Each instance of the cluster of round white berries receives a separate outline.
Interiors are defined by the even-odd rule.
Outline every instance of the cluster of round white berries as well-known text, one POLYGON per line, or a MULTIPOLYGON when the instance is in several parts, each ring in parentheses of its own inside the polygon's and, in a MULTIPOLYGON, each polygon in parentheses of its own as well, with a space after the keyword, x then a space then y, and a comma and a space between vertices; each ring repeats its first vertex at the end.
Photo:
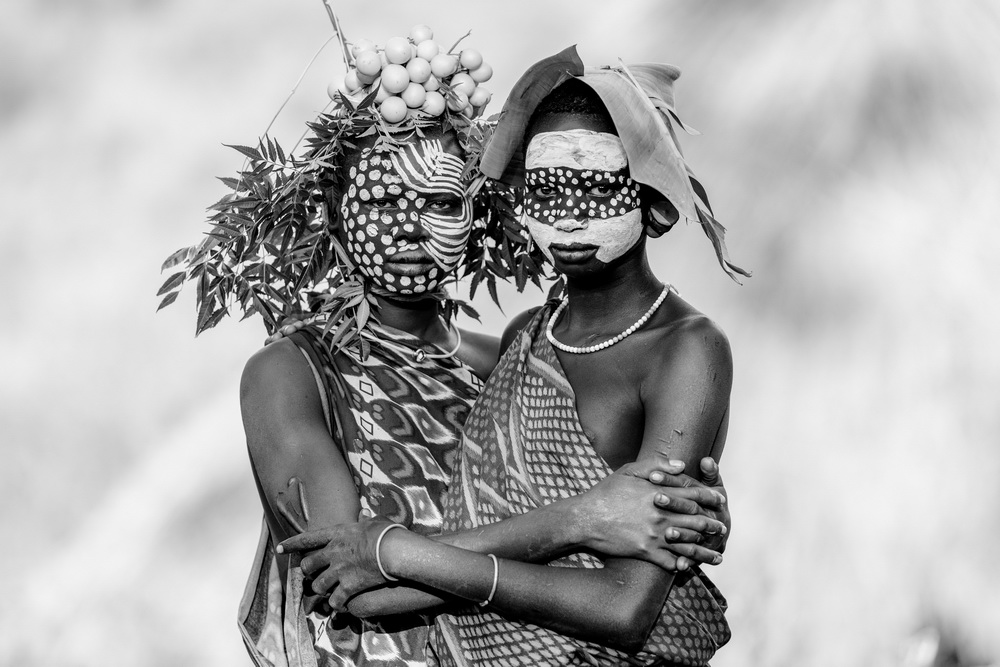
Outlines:
POLYGON ((417 25, 410 30, 408 38, 394 36, 381 48, 368 40, 360 40, 352 44, 353 64, 341 82, 331 83, 327 91, 333 100, 342 94, 356 103, 377 89, 375 104, 385 122, 394 124, 418 113, 433 117, 440 116, 446 109, 473 118, 479 115, 491 98, 491 93, 480 85, 491 78, 493 70, 478 51, 466 48, 457 54, 445 53, 440 45, 433 40, 433 31, 426 25, 417 25))

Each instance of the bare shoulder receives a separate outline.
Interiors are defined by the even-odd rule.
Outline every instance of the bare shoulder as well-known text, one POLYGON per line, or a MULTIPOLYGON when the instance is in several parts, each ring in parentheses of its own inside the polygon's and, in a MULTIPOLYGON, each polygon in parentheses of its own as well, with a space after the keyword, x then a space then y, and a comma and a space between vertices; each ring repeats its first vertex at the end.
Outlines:
POLYGON ((245 365, 241 380, 241 398, 245 399, 248 395, 263 391, 271 391, 280 386, 300 386, 300 381, 306 377, 312 385, 312 374, 305 359, 295 344, 290 340, 283 338, 262 348, 252 355, 245 365))
POLYGON ((669 309, 665 307, 650 329, 650 333, 656 340, 652 348, 655 355, 659 357, 661 364, 651 364, 650 368, 660 368, 669 373, 674 373, 681 369, 693 370, 698 367, 709 370, 720 379, 728 383, 733 367, 731 347, 727 336, 717 323, 678 296, 673 294, 669 309))
POLYGON ((460 355, 463 360, 476 371, 480 378, 485 379, 492 371, 498 362, 500 351, 500 338, 492 335, 461 329, 462 343, 460 350, 460 355))
POLYGON ((500 340, 500 354, 503 354, 521 331, 539 311, 542 306, 537 306, 524 311, 511 319, 503 333, 500 340))

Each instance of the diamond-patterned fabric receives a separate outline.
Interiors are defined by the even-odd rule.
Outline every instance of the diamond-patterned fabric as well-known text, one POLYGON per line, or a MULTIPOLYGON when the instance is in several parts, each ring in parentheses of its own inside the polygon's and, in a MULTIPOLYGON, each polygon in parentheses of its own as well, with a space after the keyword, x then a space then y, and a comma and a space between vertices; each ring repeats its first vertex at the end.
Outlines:
MULTIPOLYGON (((352 353, 330 353, 315 328, 307 327, 290 337, 305 355, 315 374, 329 429, 351 469, 363 508, 421 534, 439 533, 442 528, 441 504, 457 457, 458 435, 482 384, 470 367, 455 358, 415 360, 415 351, 442 352, 403 332, 372 325, 377 337, 367 338, 372 344, 369 359, 362 361, 352 353), (356 429, 339 422, 343 406, 348 406, 356 429)), ((431 621, 422 615, 402 615, 381 626, 346 615, 330 616, 304 591, 301 569, 291 567, 283 588, 266 523, 240 610, 240 626, 251 657, 259 667, 425 666, 425 649, 431 621)))
MULTIPOLYGON (((560 499, 583 493, 612 472, 586 437, 576 411, 574 394, 553 349, 544 336, 544 328, 556 302, 550 302, 538 313, 508 350, 487 382, 466 423, 460 457, 444 506, 444 531, 469 529, 499 521, 560 499)), ((432 639, 435 659, 443 667, 605 665, 706 665, 719 646, 727 642, 731 633, 725 619, 726 599, 699 569, 676 577, 660 616, 644 648, 635 656, 567 637, 531 624, 512 621, 475 606, 459 614, 439 616, 432 639)), ((561 567, 601 568, 603 562, 591 555, 579 553, 549 563, 561 567)))

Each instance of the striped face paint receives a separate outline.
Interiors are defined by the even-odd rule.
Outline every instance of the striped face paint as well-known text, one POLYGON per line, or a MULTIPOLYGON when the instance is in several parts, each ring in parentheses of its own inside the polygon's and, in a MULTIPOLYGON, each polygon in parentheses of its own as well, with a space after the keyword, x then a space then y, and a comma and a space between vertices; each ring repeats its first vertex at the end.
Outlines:
POLYGON ((371 153, 349 170, 349 185, 341 200, 341 213, 347 238, 347 249, 363 274, 388 291, 404 294, 419 294, 434 290, 445 276, 457 267, 467 244, 472 225, 472 207, 462 179, 464 160, 445 151, 440 140, 425 140, 405 145, 403 149, 390 155, 371 153), (402 270, 399 262, 408 264, 402 270))
POLYGON ((605 264, 622 255, 638 241, 643 231, 638 184, 630 178, 626 154, 621 140, 613 134, 576 129, 565 131, 539 133, 532 138, 526 152, 526 193, 524 207, 524 220, 534 240, 551 261, 551 244, 567 246, 594 246, 598 248, 596 258, 605 264))

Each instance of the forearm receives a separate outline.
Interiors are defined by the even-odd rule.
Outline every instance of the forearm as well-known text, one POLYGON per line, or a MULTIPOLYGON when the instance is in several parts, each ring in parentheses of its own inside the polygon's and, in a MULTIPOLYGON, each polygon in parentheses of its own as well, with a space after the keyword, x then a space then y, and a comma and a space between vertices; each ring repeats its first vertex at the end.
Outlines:
MULTIPOLYGON (((603 569, 552 567, 503 559, 499 563, 496 591, 489 606, 492 610, 572 636, 629 651, 639 649, 658 616, 672 579, 668 573, 647 563, 622 559, 609 560, 603 569)), ((494 570, 491 558, 398 530, 382 543, 382 560, 389 574, 424 585, 465 600, 479 602, 486 600, 493 585, 494 570)))
POLYGON ((347 604, 347 610, 357 618, 366 618, 406 613, 421 613, 434 614, 446 612, 450 605, 466 603, 461 599, 424 588, 406 585, 406 581, 397 586, 373 589, 354 596, 347 604))
POLYGON ((585 513, 579 510, 578 496, 556 502, 495 523, 464 531, 437 535, 431 538, 444 544, 479 553, 492 553, 502 558, 534 563, 547 562, 571 552, 580 550, 587 531, 585 513))
MULTIPOLYGON (((583 521, 575 501, 562 501, 489 525, 469 530, 432 536, 432 540, 468 551, 482 553, 492 553, 502 558, 530 562, 548 562, 578 548, 583 521)), ((439 613, 452 604, 465 604, 463 598, 445 595, 429 589, 401 585, 395 587, 377 589, 360 594, 351 599, 347 609, 355 616, 366 617, 409 612, 422 612, 439 613)))

